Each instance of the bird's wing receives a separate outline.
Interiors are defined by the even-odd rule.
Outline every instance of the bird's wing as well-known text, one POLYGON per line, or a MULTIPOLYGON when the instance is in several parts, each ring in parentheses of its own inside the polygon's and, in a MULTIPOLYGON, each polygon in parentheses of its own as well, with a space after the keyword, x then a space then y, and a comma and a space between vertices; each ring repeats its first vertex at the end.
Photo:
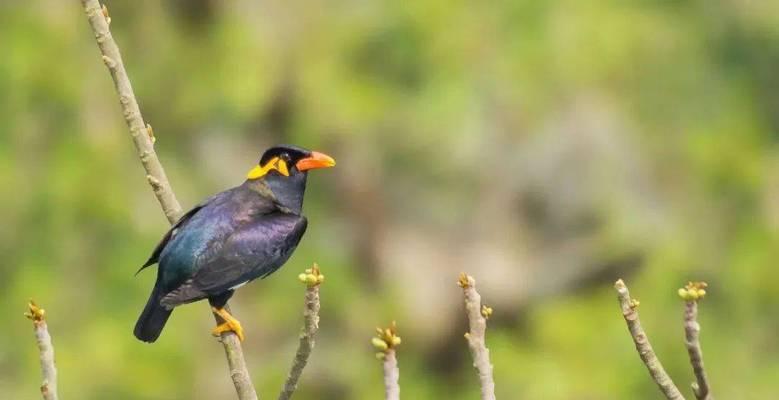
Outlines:
POLYGON ((164 305, 173 306, 208 296, 219 294, 259 277, 264 277, 277 270, 289 257, 299 242, 307 227, 307 220, 301 216, 277 211, 259 217, 253 221, 246 223, 230 235, 216 252, 206 252, 198 256, 196 273, 179 287, 168 294, 162 301, 164 305))
POLYGON ((136 275, 146 268, 158 262, 161 254, 163 250, 170 240, 175 236, 179 229, 183 228, 187 223, 196 213, 219 197, 220 197, 221 193, 208 198, 194 207, 186 213, 174 224, 171 227, 156 246, 148 260, 136 271, 136 275))

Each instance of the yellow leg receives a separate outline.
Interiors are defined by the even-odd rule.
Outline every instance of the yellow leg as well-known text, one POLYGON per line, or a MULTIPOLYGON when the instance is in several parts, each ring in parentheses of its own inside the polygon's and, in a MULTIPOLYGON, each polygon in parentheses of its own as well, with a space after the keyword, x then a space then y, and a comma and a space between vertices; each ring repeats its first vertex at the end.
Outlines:
POLYGON ((240 341, 244 341, 244 335, 242 327, 240 322, 231 315, 228 311, 223 308, 218 309, 212 306, 212 311, 223 319, 225 322, 219 325, 213 329, 212 334, 215 336, 220 336, 223 332, 227 332, 231 331, 235 333, 238 337, 240 341))

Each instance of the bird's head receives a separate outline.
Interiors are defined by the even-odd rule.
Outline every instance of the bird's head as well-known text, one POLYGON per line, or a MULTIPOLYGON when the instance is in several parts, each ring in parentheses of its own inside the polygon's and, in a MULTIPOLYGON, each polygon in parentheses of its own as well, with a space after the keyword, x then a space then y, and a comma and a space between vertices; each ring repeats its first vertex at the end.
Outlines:
POLYGON ((263 181, 273 193, 279 203, 297 212, 301 210, 308 171, 315 169, 333 167, 336 161, 326 154, 289 145, 278 145, 270 148, 263 153, 257 165, 247 174, 247 183, 263 181))

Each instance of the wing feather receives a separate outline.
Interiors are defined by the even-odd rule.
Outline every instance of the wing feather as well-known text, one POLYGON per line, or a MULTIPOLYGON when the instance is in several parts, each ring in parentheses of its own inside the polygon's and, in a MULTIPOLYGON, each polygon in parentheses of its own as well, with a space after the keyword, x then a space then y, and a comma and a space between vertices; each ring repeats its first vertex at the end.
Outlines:
POLYGON ((167 244, 175 235, 178 230, 186 225, 187 222, 201 209, 208 203, 204 202, 194 207, 185 214, 169 229, 155 248, 147 261, 136 271, 135 276, 144 269, 158 262, 160 255, 167 244))
POLYGON ((301 216, 277 211, 259 217, 255 220, 245 224, 230 235, 218 249, 201 254, 198 258, 196 271, 192 278, 170 293, 162 301, 163 305, 172 306, 196 300, 221 293, 246 282, 271 274, 284 264, 298 244, 307 227, 307 220, 301 216))

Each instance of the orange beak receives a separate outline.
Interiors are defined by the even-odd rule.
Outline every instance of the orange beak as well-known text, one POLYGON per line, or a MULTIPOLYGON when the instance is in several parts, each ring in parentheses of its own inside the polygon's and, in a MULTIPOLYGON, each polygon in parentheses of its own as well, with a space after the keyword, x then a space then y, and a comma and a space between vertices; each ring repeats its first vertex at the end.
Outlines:
POLYGON ((324 168, 332 167, 336 165, 335 160, 331 157, 323 153, 312 151, 310 156, 299 160, 296 164, 297 169, 302 172, 313 169, 324 168))

